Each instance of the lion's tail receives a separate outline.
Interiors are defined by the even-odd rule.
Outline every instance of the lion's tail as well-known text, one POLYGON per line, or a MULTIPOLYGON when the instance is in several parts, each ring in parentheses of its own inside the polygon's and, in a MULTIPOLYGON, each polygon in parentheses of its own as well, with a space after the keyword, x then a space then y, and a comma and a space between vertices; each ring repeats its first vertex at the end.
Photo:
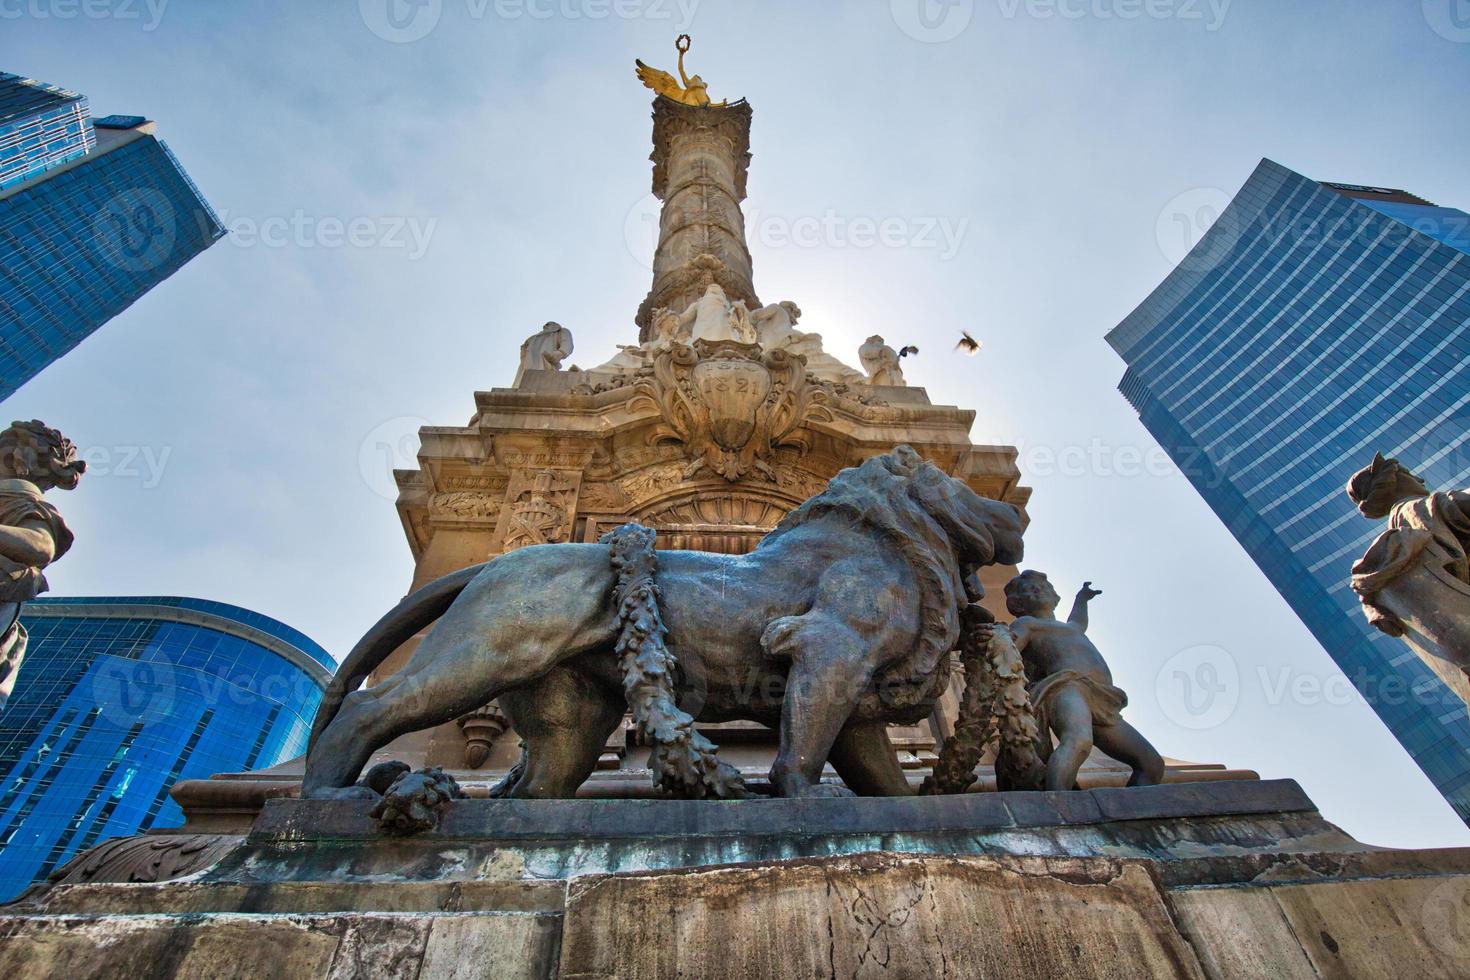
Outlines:
POLYGON ((337 714, 347 694, 357 689, 376 668, 397 648, 440 617, 484 567, 484 562, 444 576, 411 593, 367 631, 340 665, 327 688, 314 719, 307 750, 309 754, 321 734, 337 714))

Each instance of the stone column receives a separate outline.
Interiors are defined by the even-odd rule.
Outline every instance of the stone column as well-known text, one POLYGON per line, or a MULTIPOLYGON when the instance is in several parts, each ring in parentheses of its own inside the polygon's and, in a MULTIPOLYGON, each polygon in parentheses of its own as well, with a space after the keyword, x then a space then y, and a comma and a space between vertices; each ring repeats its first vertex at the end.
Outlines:
POLYGON ((653 263, 653 287, 636 314, 641 343, 651 339, 652 311, 663 306, 681 313, 713 283, 721 285, 730 300, 743 300, 752 311, 760 306, 753 288, 751 258, 746 245, 741 202, 746 196, 751 108, 744 100, 722 107, 697 107, 684 105, 660 96, 653 103, 653 192, 662 202, 659 240, 653 263))

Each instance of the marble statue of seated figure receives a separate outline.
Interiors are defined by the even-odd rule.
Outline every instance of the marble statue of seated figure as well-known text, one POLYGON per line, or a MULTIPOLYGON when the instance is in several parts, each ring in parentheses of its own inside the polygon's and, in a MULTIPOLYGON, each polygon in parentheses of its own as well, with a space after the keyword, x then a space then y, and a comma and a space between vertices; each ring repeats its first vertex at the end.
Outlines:
POLYGON ((547 322, 540 331, 525 340, 521 346, 519 364, 512 384, 512 388, 520 388, 528 371, 559 371, 563 361, 573 353, 574 345, 571 332, 556 322, 547 322))
MULTIPOLYGON (((750 317, 757 334, 758 343, 766 350, 787 349, 797 353, 803 353, 812 346, 810 342, 813 335, 802 333, 793 328, 801 314, 800 308, 792 301, 784 300, 777 303, 769 304, 751 312, 750 317)), ((820 338, 817 338, 816 348, 820 350, 820 338)))
POLYGON ((699 340, 714 341, 734 341, 742 343, 756 343, 756 336, 745 304, 740 301, 731 302, 718 284, 711 283, 706 289, 705 293, 678 316, 678 326, 681 331, 687 331, 692 343, 699 340))
POLYGON ((906 383, 901 366, 901 355, 885 343, 882 335, 872 335, 859 349, 859 360, 866 374, 868 383, 875 386, 886 386, 905 387, 906 383))
POLYGON ((1142 734, 1121 718, 1120 711, 1127 703, 1126 694, 1114 685, 1107 663, 1086 635, 1089 601, 1102 593, 1087 583, 1079 590, 1067 622, 1061 622, 1054 615, 1061 598, 1043 573, 1028 570, 1011 580, 1005 588, 1007 610, 1017 618, 1009 627, 1025 665, 1032 704, 1045 749, 1049 744, 1048 729, 1059 740, 1047 761, 1046 790, 1059 791, 1075 789, 1078 772, 1095 745, 1109 756, 1133 768, 1129 786, 1158 784, 1165 768, 1161 756, 1142 734))
POLYGON ((676 342, 687 343, 690 339, 688 329, 682 326, 679 314, 665 307, 657 307, 652 314, 652 338, 645 348, 653 353, 664 349, 676 342))
POLYGON ((757 335, 757 341, 764 350, 784 350, 805 359, 808 371, 821 380, 850 383, 859 383, 865 380, 865 376, 824 351, 820 334, 797 331, 794 326, 802 314, 800 308, 792 301, 784 300, 760 308, 750 313, 750 319, 757 335))
POLYGON ((587 373, 591 375, 624 375, 631 374, 651 364, 655 356, 675 342, 688 343, 689 337, 686 329, 681 328, 679 314, 662 306, 652 312, 652 338, 642 345, 619 345, 617 354, 607 361, 590 369, 587 373))

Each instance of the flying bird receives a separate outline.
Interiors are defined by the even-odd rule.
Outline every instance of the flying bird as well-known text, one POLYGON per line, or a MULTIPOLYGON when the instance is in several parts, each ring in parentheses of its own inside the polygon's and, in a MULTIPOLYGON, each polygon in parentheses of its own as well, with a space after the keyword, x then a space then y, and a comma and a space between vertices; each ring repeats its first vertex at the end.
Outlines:
POLYGON ((902 358, 911 355, 911 354, 916 355, 920 352, 917 346, 910 345, 902 348, 899 352, 899 357, 902 358))
POLYGON ((984 344, 974 339, 968 332, 962 330, 962 337, 955 347, 955 352, 963 351, 968 356, 975 356, 984 344))

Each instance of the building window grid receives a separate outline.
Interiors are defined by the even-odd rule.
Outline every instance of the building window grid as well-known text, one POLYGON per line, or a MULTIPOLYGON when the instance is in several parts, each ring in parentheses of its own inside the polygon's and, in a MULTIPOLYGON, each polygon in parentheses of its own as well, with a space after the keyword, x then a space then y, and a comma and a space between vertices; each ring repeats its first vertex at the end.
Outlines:
MULTIPOLYGON (((1324 238, 1305 257, 1293 258, 1303 241, 1298 241, 1276 260, 1273 269, 1236 303, 1235 307, 1220 317, 1212 352, 1192 363, 1178 378, 1159 390, 1160 397, 1167 399, 1192 375, 1210 362, 1212 353, 1223 354, 1223 362, 1215 371, 1204 377, 1193 391, 1176 396, 1179 402, 1207 404, 1210 399, 1200 402, 1194 397, 1228 366, 1230 358, 1249 349, 1248 344, 1237 342, 1237 338, 1258 318, 1258 314, 1276 307, 1278 298, 1293 283, 1286 276, 1277 276, 1274 290, 1257 302, 1253 302, 1257 293, 1272 282, 1273 273, 1287 267, 1306 267, 1327 244, 1324 238), (1225 337, 1218 335, 1230 331, 1225 337)), ((1315 267, 1315 271, 1302 288, 1309 291, 1324 277, 1331 260, 1315 267)), ((1279 319, 1280 313, 1261 328, 1266 330, 1279 319)), ((1324 304, 1328 296, 1324 295, 1315 300, 1317 305, 1324 304)), ((1364 253, 1358 261, 1367 261, 1364 253)))
MULTIPOLYGON (((1214 248, 1220 239, 1213 234, 1218 228, 1223 235, 1228 228, 1244 226, 1248 234, 1264 211, 1289 208, 1299 195, 1309 190, 1308 182, 1302 181, 1283 181, 1269 205, 1266 201, 1253 201, 1251 197, 1243 196, 1230 205, 1200 243, 1200 249, 1214 248), (1237 208, 1236 203, 1244 200, 1245 206, 1237 208)), ((1149 330, 1129 351, 1129 362, 1142 376, 1153 377, 1156 368, 1164 359, 1172 356, 1175 348, 1189 339, 1189 333, 1149 330), (1167 348, 1157 346, 1171 340, 1167 348)), ((1177 285, 1170 281, 1154 295, 1166 300, 1177 300, 1178 307, 1190 302, 1188 309, 1173 311, 1179 322, 1199 322, 1207 316, 1197 308, 1207 299, 1208 289, 1216 281, 1215 277, 1201 276, 1194 289, 1176 296, 1177 285)), ((1246 257, 1248 249, 1232 248, 1232 263, 1219 271, 1218 279, 1239 278, 1239 263, 1246 257)), ((1137 314, 1147 318, 1152 311, 1149 300, 1140 309, 1137 314)), ((1173 361, 1183 360, 1186 355, 1172 357, 1173 361)))
POLYGON ((9 251, 0 288, 6 306, 30 312, 15 321, 45 328, 43 334, 23 330, 21 341, 9 346, 24 369, 14 377, 7 372, 0 396, 8 394, 26 378, 67 350, 223 234, 217 220, 189 182, 179 177, 180 167, 158 140, 147 136, 103 155, 96 160, 19 191, 6 201, 6 239, 17 235, 26 241, 27 248, 9 251), (133 270, 105 245, 111 238, 91 233, 94 222, 114 195, 138 186, 159 190, 175 214, 173 248, 153 268, 133 270), (77 180, 78 171, 86 171, 87 180, 77 180), (56 219, 66 214, 66 225, 56 219))
MULTIPOLYGON (((1298 347, 1312 344, 1318 338, 1324 336, 1337 319, 1332 317, 1314 318, 1316 312, 1324 307, 1326 300, 1324 295, 1295 322, 1299 325, 1309 321, 1315 322, 1316 329, 1306 337, 1297 341, 1298 347)), ((1239 394, 1237 398, 1224 407, 1222 413, 1227 415, 1243 404, 1271 379, 1280 377, 1291 361, 1284 358, 1275 371, 1256 374, 1258 380, 1239 394)), ((1243 417, 1218 437, 1223 440, 1279 399, 1289 387, 1278 387, 1274 393, 1258 404, 1250 414, 1243 417)), ((1350 335, 1347 330, 1338 330, 1336 339, 1312 361, 1295 369, 1304 372, 1310 372, 1329 357, 1331 353, 1341 349, 1350 335)), ((1360 323, 1386 304, 1393 293, 1404 284, 1398 279, 1369 309, 1364 311, 1360 323)), ((1280 339, 1260 353, 1256 359, 1242 369, 1242 373, 1249 372, 1292 334, 1284 330, 1280 339)), ((1203 399, 1199 407, 1183 418, 1187 424, 1216 396, 1203 399)), ((1348 358, 1321 384, 1328 383, 1344 370, 1354 359, 1348 358)), ((1271 322, 1276 323, 1286 316, 1290 308, 1288 303, 1271 322)), ((1396 318, 1383 328, 1384 334, 1400 318, 1396 318)), ((1400 317, 1413 307, 1406 304, 1401 310, 1400 317)), ((1217 374, 1229 366, 1228 360, 1217 370, 1217 374)), ((1353 297, 1357 297, 1367 286, 1366 282, 1353 297)), ((1216 393, 1225 393, 1226 386, 1220 386, 1216 393)))
MULTIPOLYGON (((27 714, 38 720, 28 731, 45 730, 56 744, 56 730, 39 727, 52 715, 63 718, 92 687, 79 676, 104 657, 120 658, 117 663, 158 661, 166 649, 179 650, 198 661, 173 673, 181 703, 202 704, 210 716, 194 735, 167 718, 146 725, 133 738, 135 747, 150 746, 136 762, 140 770, 149 768, 148 755, 172 745, 172 770, 151 780, 133 779, 130 793, 98 802, 97 786, 116 787, 119 776, 104 780, 100 774, 118 765, 115 752, 133 734, 112 726, 101 742, 80 743, 85 730, 50 755, 51 779, 26 778, 29 804, 9 835, 8 858, 0 857, 0 882, 23 885, 13 875, 44 875, 58 861, 91 844, 104 832, 128 833, 151 826, 177 825, 182 816, 166 792, 179 772, 210 772, 272 764, 300 751, 322 691, 299 667, 243 639, 199 626, 161 621, 48 616, 24 618, 32 637, 32 654, 4 720, 8 722, 27 714), (60 839, 40 838, 24 828, 38 819, 54 823, 58 818, 74 823, 60 839), (67 697, 57 698, 53 689, 58 682, 67 684, 67 697), (64 802, 68 799, 84 801, 84 809, 64 802), (65 657, 46 653, 65 648, 65 657), (137 791, 147 791, 147 799, 137 799, 137 791)), ((9 737, 0 731, 0 765, 19 777, 24 771, 4 764, 39 746, 40 738, 9 737)), ((313 659, 324 659, 326 654, 312 644, 313 659)))
MULTIPOLYGON (((1307 214, 1288 215, 1275 226, 1324 229, 1361 205, 1331 191, 1301 195, 1313 183, 1267 162, 1231 205, 1244 232, 1214 268, 1202 273, 1181 267, 1110 336, 1129 364, 1119 387, 1149 428, 1324 645, 1463 817, 1470 819, 1470 721, 1436 675, 1399 643, 1369 631, 1343 568, 1330 567, 1334 548, 1344 557, 1365 546, 1381 529, 1366 521, 1359 530, 1344 514, 1359 520, 1342 492, 1345 465, 1366 429, 1401 454, 1423 444, 1423 429, 1448 423, 1468 402, 1455 373, 1470 353, 1470 310, 1463 253, 1392 225, 1394 216, 1355 217, 1349 247, 1332 256, 1328 276, 1344 280, 1325 289, 1308 273, 1272 267, 1266 277, 1274 284, 1287 283, 1288 298, 1253 312, 1286 325, 1252 330, 1236 350, 1222 340, 1226 327, 1196 311, 1220 308, 1240 283, 1223 282, 1268 254, 1256 238, 1288 201, 1307 214), (1380 369, 1368 386, 1391 387, 1395 372, 1449 379, 1416 398, 1379 399, 1347 429, 1313 417, 1322 395, 1352 397, 1350 386, 1331 383, 1304 395, 1294 376, 1333 371, 1343 374, 1376 358, 1380 369), (1251 421, 1246 404, 1278 431, 1302 430, 1312 437, 1291 444, 1292 464, 1268 471, 1265 479, 1241 479, 1244 470, 1199 449, 1203 444, 1218 448, 1222 432, 1251 421), (1298 517, 1289 535, 1256 516, 1256 500, 1276 498, 1289 487, 1307 504, 1329 502, 1298 517), (1159 399, 1163 386, 1212 372, 1235 382, 1198 387, 1183 398, 1159 399), (1293 350, 1265 375, 1231 369, 1255 359, 1271 344, 1293 350), (1243 386, 1270 384, 1275 411, 1239 396, 1243 386), (1396 674, 1408 695, 1382 697, 1382 682, 1396 674), (1211 399, 1234 398, 1226 411, 1202 410, 1201 391, 1211 399), (1388 251, 1365 245, 1391 227, 1388 251), (1383 296, 1385 287, 1417 299, 1412 303, 1383 296), (1343 275, 1346 253, 1363 260, 1343 275), (1369 345, 1357 340, 1365 329, 1377 335, 1369 345), (1171 419, 1188 415, 1198 432, 1171 419), (1308 573, 1301 559, 1324 564, 1308 573), (1294 557, 1288 543, 1296 543, 1303 554, 1294 557), (1400 305, 1417 306, 1404 317, 1400 305)), ((1434 486, 1470 477, 1463 450, 1447 443, 1414 464, 1434 486)))

